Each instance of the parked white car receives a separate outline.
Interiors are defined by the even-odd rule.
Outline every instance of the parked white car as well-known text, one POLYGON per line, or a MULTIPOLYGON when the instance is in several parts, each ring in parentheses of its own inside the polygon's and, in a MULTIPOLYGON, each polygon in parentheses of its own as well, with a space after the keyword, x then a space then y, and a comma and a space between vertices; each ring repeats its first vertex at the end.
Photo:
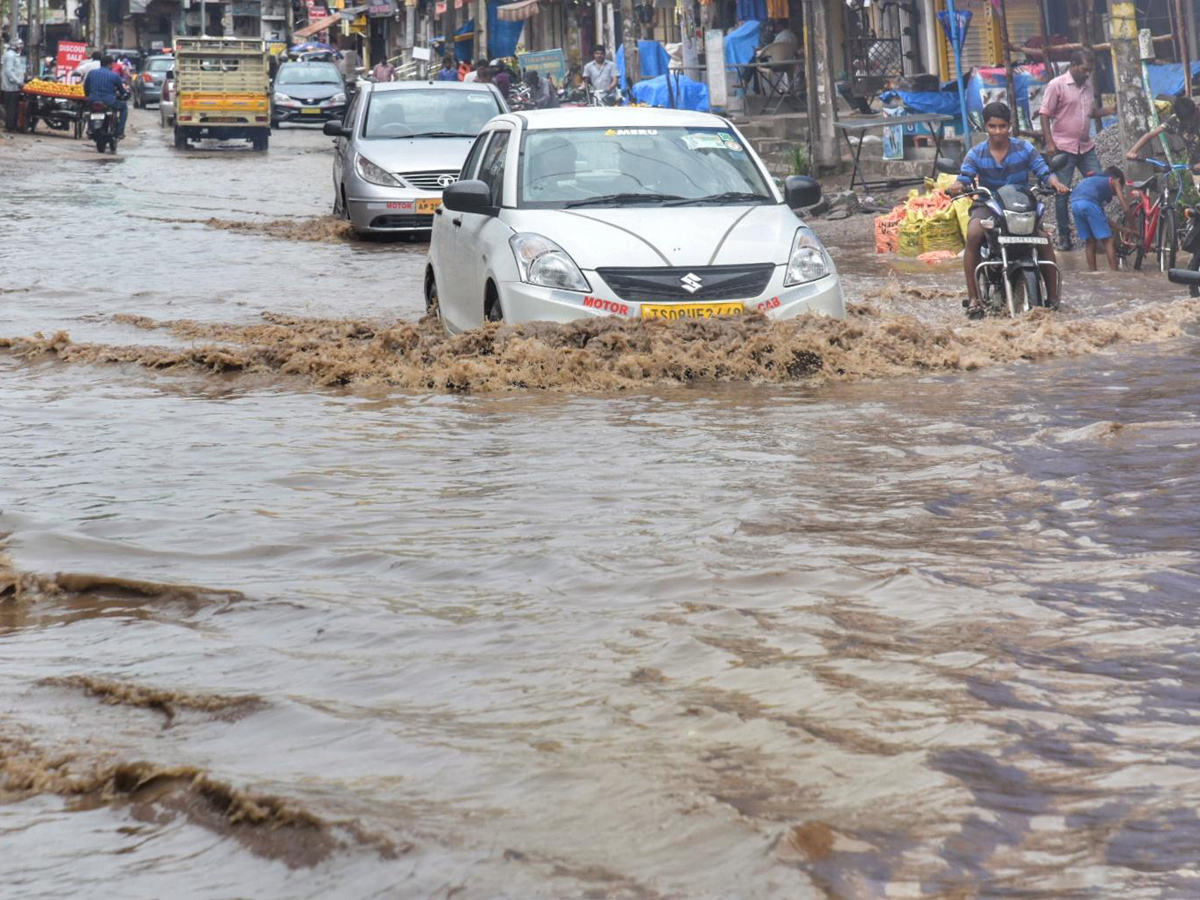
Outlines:
POLYGON ((791 177, 781 192, 750 145, 727 119, 710 114, 643 108, 592 108, 526 112, 496 116, 481 132, 464 163, 459 181, 443 191, 443 206, 435 213, 425 283, 427 307, 438 309, 445 327, 454 334, 490 321, 567 321, 602 315, 675 318, 732 315, 757 310, 781 319, 812 311, 840 318, 846 313, 836 268, 821 242, 792 209, 817 202, 820 188, 809 178, 791 177))

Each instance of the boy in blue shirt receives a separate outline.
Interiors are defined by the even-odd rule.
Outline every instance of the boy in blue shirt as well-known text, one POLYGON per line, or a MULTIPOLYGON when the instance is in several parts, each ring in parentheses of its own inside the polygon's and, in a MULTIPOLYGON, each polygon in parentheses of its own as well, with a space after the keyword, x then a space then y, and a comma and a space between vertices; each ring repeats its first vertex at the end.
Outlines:
POLYGON ((1112 231, 1104 208, 1115 196, 1119 201, 1124 212, 1128 215, 1129 205, 1124 192, 1125 178, 1122 170, 1111 165, 1101 173, 1086 177, 1075 187, 1070 196, 1070 204, 1079 237, 1086 241, 1086 255, 1089 271, 1097 271, 1097 243, 1102 245, 1110 267, 1114 271, 1118 270, 1118 263, 1112 231))

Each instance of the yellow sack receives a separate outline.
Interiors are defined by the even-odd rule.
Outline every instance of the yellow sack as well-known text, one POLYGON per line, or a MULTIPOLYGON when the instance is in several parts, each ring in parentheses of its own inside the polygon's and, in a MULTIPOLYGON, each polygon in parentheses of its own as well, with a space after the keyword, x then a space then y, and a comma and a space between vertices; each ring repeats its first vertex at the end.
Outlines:
POLYGON ((945 191, 958 180, 958 175, 949 173, 940 173, 934 183, 935 188, 940 190, 945 191))
POLYGON ((948 251, 956 253, 964 248, 964 239, 960 231, 957 214, 949 207, 944 214, 939 214, 926 220, 923 224, 922 231, 922 253, 929 253, 935 251, 948 251))
POLYGON ((924 220, 918 217, 910 217, 900 225, 897 236, 897 255, 904 257, 917 257, 924 251, 923 242, 924 220))

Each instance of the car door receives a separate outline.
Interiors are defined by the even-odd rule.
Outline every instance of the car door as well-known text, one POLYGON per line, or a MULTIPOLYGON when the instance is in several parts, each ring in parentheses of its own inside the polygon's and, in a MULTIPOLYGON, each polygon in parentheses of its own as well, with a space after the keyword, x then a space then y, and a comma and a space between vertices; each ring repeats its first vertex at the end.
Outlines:
POLYGON ((335 193, 334 209, 341 209, 344 205, 342 201, 344 194, 344 172, 347 161, 353 153, 353 135, 357 128, 356 122, 360 107, 366 102, 364 98, 370 95, 368 90, 360 90, 347 109, 342 124, 351 131, 351 138, 339 137, 334 140, 333 173, 333 181, 335 193))
MULTIPOLYGON (((472 327, 483 323, 486 279, 488 270, 489 252, 494 252, 497 233, 509 231, 496 217, 478 213, 454 213, 451 221, 457 232, 456 238, 455 269, 461 281, 462 301, 465 321, 472 327)), ((491 206, 496 207, 503 206, 503 191, 513 133, 509 125, 494 129, 491 139, 482 157, 476 178, 487 184, 491 192, 491 206)))
MULTIPOLYGON (((469 296, 461 275, 459 251, 459 235, 462 224, 461 214, 439 207, 434 216, 434 225, 430 243, 430 259, 438 286, 440 306, 447 321, 456 329, 473 327, 474 321, 468 308, 469 296)), ((460 182, 478 177, 480 161, 487 153, 488 142, 494 133, 490 130, 484 130, 477 138, 464 163, 459 175, 460 182)))

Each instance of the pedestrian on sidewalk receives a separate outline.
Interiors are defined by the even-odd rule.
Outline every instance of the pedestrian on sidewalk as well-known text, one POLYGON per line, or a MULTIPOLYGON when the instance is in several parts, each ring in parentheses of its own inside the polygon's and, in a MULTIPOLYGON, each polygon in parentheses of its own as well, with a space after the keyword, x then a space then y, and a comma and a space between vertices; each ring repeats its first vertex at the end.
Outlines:
MULTIPOLYGON (((1082 178, 1097 173, 1101 167, 1091 135, 1092 120, 1116 112, 1108 108, 1096 111, 1091 76, 1093 65, 1092 56, 1085 50, 1075 50, 1071 56, 1068 71, 1050 81, 1045 90, 1040 111, 1045 153, 1052 155, 1063 152, 1070 157, 1069 162, 1055 173, 1068 188, 1077 170, 1082 178)), ((1067 195, 1059 194, 1055 201, 1057 227, 1056 250, 1072 250, 1070 235, 1069 200, 1067 195)))
POLYGON ((5 129, 11 132, 17 130, 18 108, 19 93, 25 80, 25 62, 22 52, 24 47, 23 41, 18 38, 9 45, 0 61, 0 94, 3 98, 5 129))

